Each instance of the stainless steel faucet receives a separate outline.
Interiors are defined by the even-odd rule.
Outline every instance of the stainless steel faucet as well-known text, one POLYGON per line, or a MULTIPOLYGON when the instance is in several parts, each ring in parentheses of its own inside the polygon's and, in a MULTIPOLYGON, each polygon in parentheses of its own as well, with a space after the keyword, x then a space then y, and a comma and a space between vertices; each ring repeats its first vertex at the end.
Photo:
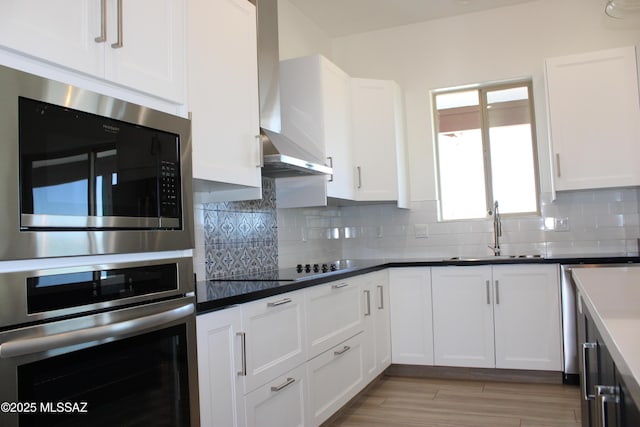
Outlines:
POLYGON ((489 210, 489 214, 494 216, 493 217, 494 246, 488 246, 493 252, 495 257, 501 255, 500 242, 500 237, 502 236, 502 232, 501 217, 500 217, 498 201, 496 200, 494 203, 494 207, 493 211, 489 210))

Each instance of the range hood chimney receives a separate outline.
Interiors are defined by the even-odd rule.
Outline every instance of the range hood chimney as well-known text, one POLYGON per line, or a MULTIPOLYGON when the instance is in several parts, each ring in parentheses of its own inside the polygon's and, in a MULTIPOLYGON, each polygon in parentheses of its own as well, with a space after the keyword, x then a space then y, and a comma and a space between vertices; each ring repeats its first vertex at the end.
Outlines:
POLYGON ((258 75, 260 110, 261 141, 263 153, 263 162, 262 175, 274 178, 326 174, 333 174, 332 169, 324 165, 322 160, 317 158, 281 133, 281 121, 279 75, 278 9, 277 0, 249 0, 256 5, 257 19, 258 75))

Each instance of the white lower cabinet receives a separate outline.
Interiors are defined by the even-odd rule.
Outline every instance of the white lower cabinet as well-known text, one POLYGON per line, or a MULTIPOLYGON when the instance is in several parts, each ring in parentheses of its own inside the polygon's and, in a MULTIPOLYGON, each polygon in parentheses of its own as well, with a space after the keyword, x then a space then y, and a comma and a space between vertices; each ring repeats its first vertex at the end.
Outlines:
POLYGON ((242 315, 240 306, 204 314, 196 317, 200 410, 201 426, 239 427, 245 425, 243 377, 238 374, 238 370, 242 365, 242 345, 240 333, 241 329, 242 315))
POLYGON ((368 382, 374 379, 386 369, 391 363, 391 338, 389 308, 389 290, 388 271, 370 273, 361 277, 361 285, 363 300, 363 316, 364 320, 363 335, 365 381, 368 382))
POLYGON ((307 406, 307 376, 305 365, 303 364, 276 378, 246 395, 246 427, 303 427, 309 425, 307 406))
POLYGON ((433 322, 434 336, 434 356, 436 365, 469 367, 562 371, 562 348, 559 273, 557 265, 503 265, 495 266, 433 267, 432 272, 433 322))
POLYGON ((364 373, 364 350, 362 340, 362 332, 310 360, 307 364, 307 369, 309 381, 309 404, 311 420, 311 425, 317 426, 326 420, 360 391, 365 386, 364 373))
POLYGON ((562 331, 559 265, 506 265, 493 267, 494 295, 494 313, 496 364, 497 368, 562 371, 562 331))
POLYGON ((245 380, 245 389, 247 393, 283 374, 292 368, 307 361, 305 312, 304 307, 304 291, 297 291, 259 300, 242 305, 243 318, 242 322, 243 332, 246 336, 245 345, 246 373, 245 380))
POLYGON ((307 289, 305 294, 306 304, 308 344, 308 357, 312 358, 333 347, 348 338, 363 330, 363 310, 361 302, 361 288, 359 284, 363 276, 359 276, 312 287, 307 289))
POLYGON ((493 310, 491 294, 491 266, 472 267, 445 267, 432 269, 433 324, 434 332, 434 361, 436 365, 486 368, 495 367, 494 347, 493 310))
POLYGON ((433 349, 433 336, 431 282, 431 267, 413 267, 411 268, 395 268, 389 269, 390 318, 391 342, 391 362, 395 364, 424 365, 433 365, 434 360, 433 349))

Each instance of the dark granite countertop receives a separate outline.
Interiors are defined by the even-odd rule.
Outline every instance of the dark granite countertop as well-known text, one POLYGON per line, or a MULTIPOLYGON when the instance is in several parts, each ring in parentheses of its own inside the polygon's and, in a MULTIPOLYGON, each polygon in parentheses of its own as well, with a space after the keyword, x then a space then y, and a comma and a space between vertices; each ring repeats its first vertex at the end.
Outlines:
POLYGON ((371 272, 388 268, 411 267, 459 266, 510 264, 538 264, 542 263, 570 265, 577 264, 607 264, 640 263, 640 256, 636 254, 612 254, 596 255, 592 254, 578 255, 573 254, 564 256, 544 257, 515 257, 509 256, 489 257, 458 257, 422 259, 398 259, 348 260, 349 267, 338 271, 317 274, 292 280, 224 280, 226 279, 200 281, 196 284, 197 312, 199 314, 276 295, 371 272))

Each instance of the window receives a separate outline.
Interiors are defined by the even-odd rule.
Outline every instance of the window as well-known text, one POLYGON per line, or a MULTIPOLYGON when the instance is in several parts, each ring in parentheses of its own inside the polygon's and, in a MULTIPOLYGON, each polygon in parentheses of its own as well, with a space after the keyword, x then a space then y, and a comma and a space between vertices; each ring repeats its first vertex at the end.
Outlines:
POLYGON ((486 86, 469 89, 438 91, 433 94, 436 143, 436 160, 437 164, 440 218, 444 220, 487 218, 496 200, 502 214, 533 214, 538 212, 538 177, 531 81, 507 84, 486 86))

